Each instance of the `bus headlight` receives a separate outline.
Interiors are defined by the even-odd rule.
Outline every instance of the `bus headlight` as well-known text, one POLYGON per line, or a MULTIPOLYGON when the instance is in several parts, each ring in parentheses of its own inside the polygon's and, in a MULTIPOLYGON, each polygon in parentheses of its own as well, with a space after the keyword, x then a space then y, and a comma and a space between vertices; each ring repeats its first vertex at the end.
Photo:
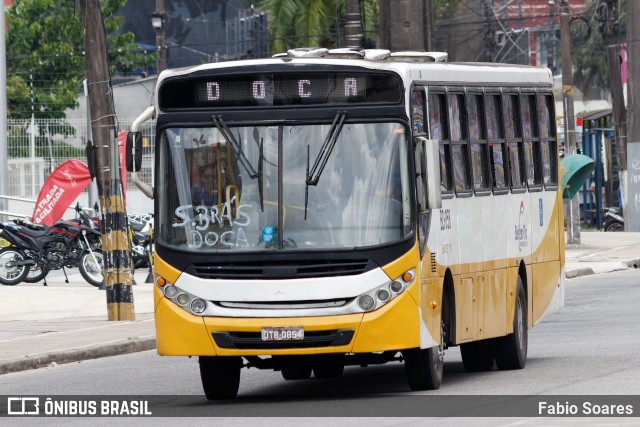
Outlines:
POLYGON ((358 304, 360 308, 364 311, 368 311, 374 308, 376 304, 375 305, 375 301, 373 297, 367 294, 363 295, 358 298, 358 304))
POLYGON ((179 305, 184 306, 189 302, 189 296, 185 293, 181 293, 176 297, 176 301, 179 305))
POLYGON ((415 276, 415 270, 412 269, 407 271, 397 278, 361 295, 357 297, 357 304, 359 309, 365 312, 380 308, 388 303, 398 296, 413 283, 415 276))
POLYGON ((167 282, 163 279, 159 278, 156 283, 163 293, 165 297, 187 312, 198 315, 203 315, 207 310, 207 303, 206 301, 191 294, 179 288, 171 283, 167 282))
POLYGON ((176 287, 172 285, 167 285, 169 286, 164 287, 164 293, 167 298, 173 298, 177 295, 177 291, 178 292, 176 287))
POLYGON ((206 308, 206 303, 204 300, 197 298, 198 299, 194 299, 191 303, 191 311, 196 314, 200 314, 204 312, 206 308))

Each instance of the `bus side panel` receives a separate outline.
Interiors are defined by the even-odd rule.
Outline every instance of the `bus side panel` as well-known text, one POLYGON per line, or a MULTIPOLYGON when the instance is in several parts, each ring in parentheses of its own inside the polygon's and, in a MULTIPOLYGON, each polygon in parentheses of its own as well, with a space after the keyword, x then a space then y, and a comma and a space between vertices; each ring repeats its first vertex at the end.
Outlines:
POLYGON ((454 276, 455 303, 456 321, 456 339, 457 343, 462 343, 477 340, 478 316, 477 302, 478 288, 479 287, 477 277, 471 276, 454 276))
POLYGON ((533 193, 531 198, 532 214, 532 224, 533 254, 532 261, 533 263, 554 261, 559 259, 559 255, 560 224, 558 220, 559 216, 555 192, 544 191, 544 192, 533 193))
POLYGON ((458 246, 458 259, 460 266, 458 273, 463 275, 476 273, 484 270, 483 259, 483 229, 482 225, 483 217, 480 213, 482 209, 484 198, 476 197, 460 197, 456 199, 456 227, 458 246))
POLYGON ((533 304, 532 323, 535 325, 547 310, 559 285, 560 277, 560 261, 552 261, 543 263, 535 264, 532 266, 533 274, 533 285, 531 291, 533 297, 532 306, 533 304))
POLYGON ((159 289, 155 286, 154 291, 154 298, 158 298, 159 301, 155 309, 155 320, 157 351, 158 355, 202 356, 200 355, 216 356, 211 336, 205 327, 203 318, 188 313, 167 299, 163 297, 159 289))
POLYGON ((484 309, 483 330, 484 334, 483 338, 489 338, 502 336, 506 335, 507 328, 506 325, 507 312, 506 307, 507 302, 505 297, 507 286, 507 269, 501 269, 487 272, 482 294, 484 302, 484 309))
POLYGON ((507 269, 507 281, 506 304, 506 333, 510 334, 514 332, 513 326, 515 311, 515 306, 517 283, 519 271, 519 267, 512 267, 507 269))
MULTIPOLYGON (((442 207, 435 216, 432 223, 432 228, 437 236, 437 243, 435 246, 436 258, 439 265, 450 268, 453 275, 458 275, 460 270, 458 254, 457 223, 457 198, 442 200, 442 207)), ((444 276, 444 270, 438 270, 439 275, 444 276)))
POLYGON ((524 259, 526 264, 530 264, 531 246, 531 225, 530 198, 528 193, 514 194, 508 196, 507 211, 507 223, 506 221, 508 249, 509 258, 516 261, 524 259))
POLYGON ((482 226, 483 240, 482 246, 485 270, 489 271, 507 268, 508 261, 507 242, 507 236, 512 236, 512 229, 507 230, 507 220, 505 206, 510 195, 499 195, 483 197, 482 212, 482 226))

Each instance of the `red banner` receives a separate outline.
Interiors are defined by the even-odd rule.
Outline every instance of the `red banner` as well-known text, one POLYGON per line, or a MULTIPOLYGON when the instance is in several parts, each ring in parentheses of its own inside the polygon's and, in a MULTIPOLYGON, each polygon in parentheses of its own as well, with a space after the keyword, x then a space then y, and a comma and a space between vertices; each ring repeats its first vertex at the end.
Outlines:
POLYGON ((91 181, 89 170, 86 164, 78 160, 68 160, 58 166, 45 182, 39 194, 36 204, 32 219, 33 223, 40 223, 50 226, 57 221, 61 219, 67 209, 76 199, 84 189, 88 186, 91 181))
POLYGON ((120 131, 117 136, 118 144, 118 148, 120 164, 122 185, 123 191, 123 202, 126 201, 126 148, 126 142, 128 131, 120 131))

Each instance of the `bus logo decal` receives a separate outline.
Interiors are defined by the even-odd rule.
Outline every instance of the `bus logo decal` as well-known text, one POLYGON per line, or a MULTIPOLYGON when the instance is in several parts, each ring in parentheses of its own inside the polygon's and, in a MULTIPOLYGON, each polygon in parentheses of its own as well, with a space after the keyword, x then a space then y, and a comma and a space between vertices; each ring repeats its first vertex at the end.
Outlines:
POLYGON ((524 203, 525 202, 521 201, 520 205, 518 225, 515 226, 515 241, 519 242, 518 247, 519 251, 528 246, 528 228, 526 224, 522 224, 522 217, 524 213, 524 203))

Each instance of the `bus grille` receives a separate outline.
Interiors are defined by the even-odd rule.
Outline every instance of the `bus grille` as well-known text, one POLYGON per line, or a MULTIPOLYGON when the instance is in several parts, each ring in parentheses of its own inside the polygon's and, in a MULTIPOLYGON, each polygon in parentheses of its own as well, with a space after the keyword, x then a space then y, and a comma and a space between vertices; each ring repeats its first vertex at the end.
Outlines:
POLYGON ((350 329, 343 330, 321 331, 305 331, 304 340, 263 341, 260 332, 213 332, 212 335, 217 345, 222 348, 239 349, 284 349, 311 348, 335 346, 342 346, 350 343, 354 334, 354 330, 350 329))
POLYGON ((268 261, 241 261, 213 264, 194 264, 189 268, 188 272, 200 278, 207 279, 280 279, 313 278, 339 276, 358 275, 375 268, 375 264, 369 260, 314 260, 278 261, 270 260, 268 261))

